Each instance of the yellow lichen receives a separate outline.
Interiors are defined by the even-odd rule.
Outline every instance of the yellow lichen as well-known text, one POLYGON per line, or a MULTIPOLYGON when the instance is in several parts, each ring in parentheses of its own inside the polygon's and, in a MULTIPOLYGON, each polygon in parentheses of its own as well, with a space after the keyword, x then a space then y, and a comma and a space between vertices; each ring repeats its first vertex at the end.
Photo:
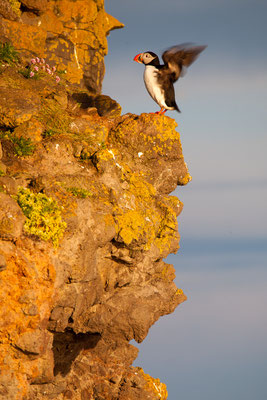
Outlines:
POLYGON ((143 180, 140 174, 135 173, 133 174, 127 174, 127 179, 128 187, 124 192, 122 204, 117 205, 115 208, 115 217, 117 224, 116 228, 118 233, 122 239, 127 245, 134 241, 138 241, 140 240, 150 244, 152 239, 153 240, 155 236, 155 215, 151 215, 151 208, 146 206, 148 202, 151 204, 154 200, 155 188, 143 180))
POLYGON ((60 239, 62 237, 67 225, 62 219, 61 216, 62 208, 58 206, 56 201, 42 193, 34 193, 28 189, 20 188, 17 197, 17 201, 27 219, 24 226, 25 231, 31 234, 39 236, 42 239, 46 241, 51 240, 54 246, 57 247, 60 239))
POLYGON ((21 3, 17 0, 8 0, 10 4, 12 9, 17 15, 18 16, 22 15, 21 14, 21 10, 20 9, 21 3))
POLYGON ((96 153, 96 165, 99 170, 101 167, 101 162, 112 161, 117 168, 122 181, 124 184, 124 191, 118 202, 114 202, 114 217, 116 224, 116 230, 119 237, 126 245, 141 246, 147 251, 153 243, 161 253, 169 249, 173 240, 177 240, 177 229, 176 212, 180 205, 179 200, 173 196, 164 198, 159 201, 156 196, 156 191, 153 185, 152 185, 145 180, 142 172, 132 172, 128 165, 120 161, 119 155, 116 149, 110 150, 106 148, 96 153))
POLYGON ((138 243, 143 245, 147 251, 153 242, 161 252, 170 247, 171 242, 176 234, 176 215, 174 209, 170 206, 161 201, 158 201, 155 197, 155 188, 145 180, 140 173, 125 174, 128 185, 124 192, 122 200, 114 208, 115 213, 116 229, 118 234, 125 244, 138 243))
POLYGON ((139 146, 145 153, 145 157, 150 158, 159 155, 163 157, 173 150, 177 153, 177 151, 181 151, 180 140, 179 141, 180 135, 175 129, 177 127, 177 123, 171 118, 164 116, 161 117, 149 114, 141 114, 138 118, 134 115, 130 115, 120 124, 112 132, 110 136, 110 140, 114 145, 115 148, 119 142, 124 146, 126 142, 128 148, 135 153, 139 146))

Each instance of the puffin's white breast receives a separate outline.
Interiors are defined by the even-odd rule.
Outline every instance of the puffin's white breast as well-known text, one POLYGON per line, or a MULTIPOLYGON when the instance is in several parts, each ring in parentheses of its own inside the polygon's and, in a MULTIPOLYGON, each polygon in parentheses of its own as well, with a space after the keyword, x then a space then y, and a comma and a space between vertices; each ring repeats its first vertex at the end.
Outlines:
POLYGON ((168 109, 172 109, 172 107, 168 107, 165 102, 165 99, 164 92, 158 83, 157 79, 158 71, 156 67, 151 65, 147 65, 145 66, 144 75, 144 82, 147 90, 150 95, 159 106, 168 109))

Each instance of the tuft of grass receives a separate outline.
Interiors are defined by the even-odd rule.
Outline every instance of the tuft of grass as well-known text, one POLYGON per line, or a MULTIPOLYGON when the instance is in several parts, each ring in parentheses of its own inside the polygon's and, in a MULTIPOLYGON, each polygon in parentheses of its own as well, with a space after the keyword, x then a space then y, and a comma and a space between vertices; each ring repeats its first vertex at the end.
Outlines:
POLYGON ((9 64, 7 65, 12 65, 20 60, 17 52, 12 45, 6 42, 7 43, 0 43, 0 62, 5 63, 9 64))
POLYGON ((26 157, 24 156, 29 156, 33 154, 35 149, 35 145, 32 142, 30 138, 16 137, 15 136, 13 140, 14 146, 14 152, 17 156, 26 157))
POLYGON ((74 187, 70 187, 65 189, 73 195, 79 198, 87 198, 92 196, 92 193, 89 191, 85 189, 74 187))
POLYGON ((46 127, 46 129, 43 135, 45 137, 49 137, 53 136, 57 134, 68 133, 69 127, 71 120, 69 116, 65 110, 62 110, 61 106, 57 102, 52 99, 45 99, 44 103, 43 103, 41 112, 38 118, 46 127))
POLYGON ((66 222, 62 220, 61 214, 62 212, 62 207, 60 207, 56 201, 42 193, 35 193, 30 190, 20 187, 17 196, 17 201, 27 219, 24 225, 25 231, 30 234, 35 235, 46 241, 52 240, 54 247, 58 247, 59 241, 63 234, 67 226, 66 222))
POLYGON ((6 139, 11 141, 14 145, 14 151, 15 155, 22 157, 29 156, 33 154, 35 149, 35 146, 30 138, 18 137, 14 135, 11 131, 7 131, 3 133, 0 133, 0 139, 6 139))

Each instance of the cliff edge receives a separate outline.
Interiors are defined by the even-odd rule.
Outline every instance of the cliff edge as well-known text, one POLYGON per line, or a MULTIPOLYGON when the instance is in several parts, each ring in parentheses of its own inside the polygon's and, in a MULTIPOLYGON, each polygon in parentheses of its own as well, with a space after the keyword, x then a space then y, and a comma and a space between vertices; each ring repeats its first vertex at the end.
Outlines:
MULTIPOLYGON (((51 32, 43 22, 52 17, 54 31, 61 22, 65 33, 53 32, 53 41, 60 43, 67 31, 87 30, 83 17, 96 10, 90 26, 94 36, 95 51, 103 57, 106 51, 106 34, 111 29, 122 25, 112 17, 106 16, 102 1, 41 1, 36 0, 14 1, 0 0, 0 37, 9 40, 0 42, 0 327, 0 398, 6 400, 61 399, 106 400, 167 399, 167 390, 164 384, 144 373, 142 369, 131 366, 137 355, 137 349, 129 343, 133 338, 138 342, 144 340, 151 326, 159 317, 172 312, 187 297, 174 284, 174 268, 162 260, 179 248, 177 217, 182 209, 182 204, 176 197, 169 195, 177 185, 185 185, 191 179, 183 157, 176 121, 168 117, 148 114, 121 116, 121 108, 116 101, 99 93, 101 85, 103 61, 84 61, 81 74, 75 75, 70 64, 66 63, 67 74, 62 73, 62 60, 56 50, 50 59, 51 32), (45 36, 42 47, 30 48, 28 42, 34 42, 37 34, 45 36), (16 32, 27 31, 27 39, 18 40, 16 32), (95 41, 98 33, 103 40, 95 41), (43 32, 36 32, 40 25, 43 32)), ((87 54, 89 44, 80 36, 75 44, 87 54)))

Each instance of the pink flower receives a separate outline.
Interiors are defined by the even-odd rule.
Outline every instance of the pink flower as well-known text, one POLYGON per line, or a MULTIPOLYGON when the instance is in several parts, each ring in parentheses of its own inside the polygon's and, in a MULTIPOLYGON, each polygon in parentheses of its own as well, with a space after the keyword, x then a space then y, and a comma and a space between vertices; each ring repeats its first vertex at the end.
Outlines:
POLYGON ((50 68, 49 64, 46 64, 46 68, 49 69, 50 69, 50 68))
POLYGON ((36 57, 36 62, 39 63, 40 63, 40 58, 36 57))
POLYGON ((33 70, 34 69, 36 71, 40 70, 39 69, 38 66, 34 66, 33 70))
POLYGON ((52 71, 48 68, 46 68, 46 72, 49 74, 52 74, 52 71))
POLYGON ((58 76, 57 75, 55 79, 58 84, 60 81, 60 77, 58 76))
POLYGON ((43 58, 42 57, 40 61, 43 65, 45 63, 45 59, 43 58))
POLYGON ((29 75, 31 77, 33 77, 35 75, 33 71, 31 71, 29 75))
POLYGON ((36 59, 31 59, 31 63, 34 64, 36 64, 36 59))
POLYGON ((56 71, 56 67, 54 65, 52 68, 52 72, 55 72, 56 71))

